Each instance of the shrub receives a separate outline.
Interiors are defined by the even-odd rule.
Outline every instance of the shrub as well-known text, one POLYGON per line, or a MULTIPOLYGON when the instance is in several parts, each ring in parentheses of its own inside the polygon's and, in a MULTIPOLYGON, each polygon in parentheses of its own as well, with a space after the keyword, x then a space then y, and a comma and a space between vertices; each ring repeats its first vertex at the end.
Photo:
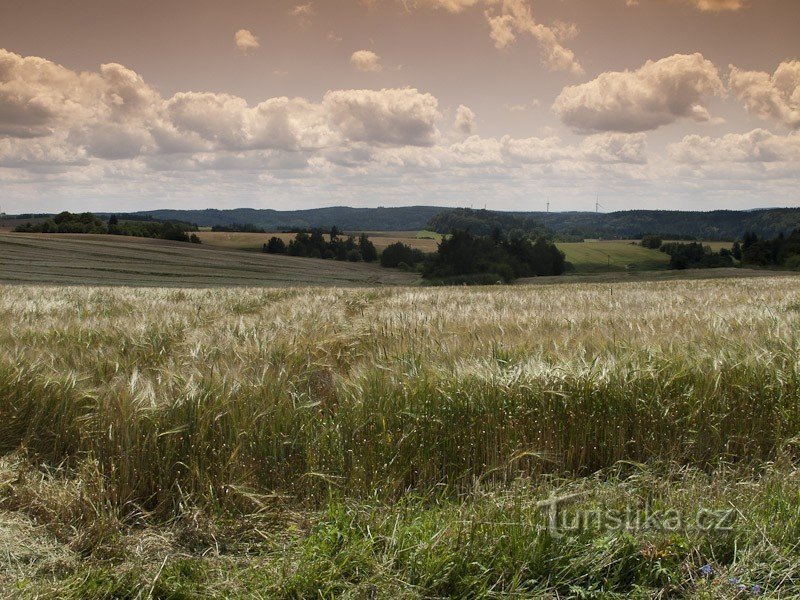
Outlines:
POLYGON ((271 254, 286 254, 287 248, 285 242, 280 238, 273 236, 268 241, 264 246, 264 252, 271 254))

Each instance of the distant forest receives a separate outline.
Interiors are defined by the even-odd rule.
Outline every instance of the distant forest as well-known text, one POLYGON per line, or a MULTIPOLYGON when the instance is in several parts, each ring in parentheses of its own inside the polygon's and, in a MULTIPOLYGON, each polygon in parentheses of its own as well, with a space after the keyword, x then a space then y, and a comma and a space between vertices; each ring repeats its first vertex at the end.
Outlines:
POLYGON ((629 211, 609 213, 507 213, 483 210, 455 209, 441 213, 428 222, 428 228, 439 233, 448 233, 458 229, 467 229, 477 234, 486 235, 496 226, 506 233, 518 229, 528 232, 539 228, 543 231, 548 231, 562 241, 576 241, 586 239, 640 239, 646 235, 655 235, 664 239, 683 240, 730 241, 741 240, 748 231, 767 238, 790 233, 800 227, 800 208, 785 208, 748 211, 723 211, 701 212, 677 211, 629 211))
POLYGON ((467 229, 476 235, 489 234, 498 220, 504 233, 519 229, 529 233, 545 231, 563 241, 582 239, 638 239, 649 233, 666 239, 734 241, 742 239, 745 233, 752 232, 760 237, 773 238, 782 233, 786 235, 800 227, 800 208, 763 209, 748 211, 719 211, 705 212, 640 210, 605 213, 573 212, 559 213, 533 212, 505 212, 423 206, 388 208, 358 208, 336 207, 294 211, 247 209, 219 210, 158 210, 119 216, 123 219, 148 217, 163 221, 175 221, 193 223, 201 227, 240 228, 269 231, 291 231, 336 226, 343 231, 416 231, 430 228, 445 233, 458 229, 467 229), (471 221, 468 228, 454 224, 455 218, 471 221))

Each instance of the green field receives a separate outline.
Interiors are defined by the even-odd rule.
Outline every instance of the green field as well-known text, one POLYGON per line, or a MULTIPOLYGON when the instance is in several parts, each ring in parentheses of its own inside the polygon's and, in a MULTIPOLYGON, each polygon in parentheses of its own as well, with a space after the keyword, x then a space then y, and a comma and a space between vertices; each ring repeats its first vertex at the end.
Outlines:
POLYGON ((208 289, 0 286, 0 597, 33 599, 494 598, 689 598, 800 598, 800 337, 800 276, 705 281, 511 286, 498 288, 208 289), (542 510, 558 499, 558 513, 542 510))
POLYGON ((306 285, 311 286, 344 286, 407 285, 417 281, 419 277, 401 271, 384 269, 379 266, 230 251, 225 249, 141 238, 71 234, 0 234, 0 283, 44 283, 68 285, 185 286, 260 286, 279 287, 306 285))
POLYGON ((558 247, 566 254, 567 260, 574 265, 576 273, 593 273, 630 270, 641 271, 664 269, 669 265, 669 256, 659 251, 645 248, 627 241, 588 241, 580 243, 559 243, 558 247))

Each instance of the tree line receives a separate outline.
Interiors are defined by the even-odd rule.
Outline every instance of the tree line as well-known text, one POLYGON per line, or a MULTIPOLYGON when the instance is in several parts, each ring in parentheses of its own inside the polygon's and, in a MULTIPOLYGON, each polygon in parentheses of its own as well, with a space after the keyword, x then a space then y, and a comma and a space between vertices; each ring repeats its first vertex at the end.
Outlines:
POLYGON ((309 231, 302 231, 296 234, 296 237, 287 244, 280 238, 276 236, 271 237, 262 247, 263 252, 271 254, 282 254, 297 257, 326 259, 355 262, 375 262, 378 258, 378 253, 374 245, 364 232, 357 239, 351 235, 345 236, 335 225, 329 231, 326 238, 325 230, 319 228, 315 228, 309 231))
POLYGON ((189 224, 170 221, 163 222, 150 220, 138 221, 122 221, 113 215, 106 221, 89 212, 75 214, 65 211, 53 217, 37 223, 27 222, 16 227, 14 232, 31 233, 103 234, 151 238, 200 244, 202 240, 196 235, 197 227, 189 224))
POLYGON ((569 266, 564 255, 553 243, 543 236, 532 238, 517 230, 509 236, 497 229, 489 236, 478 236, 466 231, 457 230, 440 241, 436 252, 426 253, 401 242, 394 243, 385 248, 379 257, 374 245, 364 232, 357 238, 351 235, 344 237, 335 226, 327 235, 321 228, 299 233, 288 244, 275 235, 263 245, 262 252, 300 257, 371 262, 380 259, 381 266, 419 272, 423 278, 432 283, 471 284, 485 284, 506 283, 522 277, 553 275, 561 275, 569 266))
POLYGON ((658 235, 645 235, 640 242, 643 247, 660 250, 670 256, 670 267, 676 269, 729 267, 734 266, 737 262, 744 266, 768 267, 792 269, 800 269, 800 227, 787 235, 780 233, 773 238, 761 237, 751 231, 744 235, 741 242, 735 241, 730 249, 724 248, 717 252, 713 251, 710 246, 695 242, 688 243, 672 242, 665 243, 658 235))

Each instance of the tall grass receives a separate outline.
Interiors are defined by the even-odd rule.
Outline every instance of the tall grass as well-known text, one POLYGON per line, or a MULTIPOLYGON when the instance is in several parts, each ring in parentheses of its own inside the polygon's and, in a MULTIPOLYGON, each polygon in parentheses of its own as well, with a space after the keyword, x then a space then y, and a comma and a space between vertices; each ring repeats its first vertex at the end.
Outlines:
POLYGON ((73 469, 91 460, 105 479, 105 500, 123 514, 155 513, 168 517, 192 505, 246 510, 261 498, 281 496, 318 506, 332 491, 354 498, 396 499, 411 490, 418 494, 465 491, 479 483, 508 484, 518 477, 546 473, 583 475, 622 461, 666 461, 706 468, 725 462, 767 461, 793 454, 800 423, 798 384, 798 278, 729 281, 469 290, 265 291, 0 288, 0 447, 6 452, 23 447, 39 462, 73 469))

